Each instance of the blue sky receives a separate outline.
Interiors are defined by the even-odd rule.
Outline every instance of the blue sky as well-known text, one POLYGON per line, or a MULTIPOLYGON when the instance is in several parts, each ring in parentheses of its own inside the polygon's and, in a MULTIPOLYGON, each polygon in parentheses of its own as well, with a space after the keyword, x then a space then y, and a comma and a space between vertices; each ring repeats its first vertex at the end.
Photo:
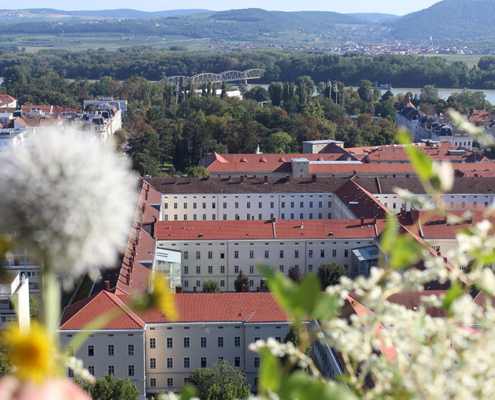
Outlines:
POLYGON ((138 2, 131 0, 108 1, 87 0, 83 2, 68 2, 64 0, 45 0, 41 2, 34 0, 24 0, 21 8, 53 8, 65 10, 92 10, 125 8, 138 9, 144 11, 150 11, 197 8, 215 10, 223 10, 254 7, 269 10, 292 11, 309 10, 332 11, 343 13, 380 12, 401 15, 427 8, 439 0, 417 0, 408 2, 393 0, 352 0, 348 1, 322 0, 314 0, 308 3, 297 1, 271 0, 251 0, 247 2, 235 2, 224 0, 211 0, 207 1, 193 0, 183 0, 179 2, 161 2, 154 0, 142 0, 138 2))

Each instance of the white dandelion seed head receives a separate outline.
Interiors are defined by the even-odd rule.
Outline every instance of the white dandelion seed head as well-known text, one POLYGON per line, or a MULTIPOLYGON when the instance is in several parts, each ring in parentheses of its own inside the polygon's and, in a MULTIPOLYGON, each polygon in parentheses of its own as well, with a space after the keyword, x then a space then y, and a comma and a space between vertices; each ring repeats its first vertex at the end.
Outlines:
POLYGON ((15 233, 19 243, 27 248, 31 257, 70 281, 88 271, 95 277, 100 265, 109 266, 115 263, 118 253, 124 249, 131 228, 137 194, 135 189, 136 180, 129 171, 129 164, 112 151, 91 140, 91 136, 69 131, 52 131, 34 135, 29 139, 27 147, 0 155, 0 163, 2 170, 0 177, 0 228, 6 232, 15 233))

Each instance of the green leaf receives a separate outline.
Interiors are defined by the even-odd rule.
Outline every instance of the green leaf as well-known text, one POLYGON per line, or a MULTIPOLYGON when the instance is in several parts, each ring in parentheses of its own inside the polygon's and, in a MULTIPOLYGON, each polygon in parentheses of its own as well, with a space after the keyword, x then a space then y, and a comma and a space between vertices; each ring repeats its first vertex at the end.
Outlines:
POLYGON ((281 386, 282 376, 282 372, 281 367, 280 360, 271 353, 269 349, 264 348, 259 351, 261 358, 261 362, 259 374, 259 389, 260 393, 267 394, 271 392, 277 392, 281 386))
POLYGON ((297 291, 297 286, 289 279, 281 274, 278 273, 266 266, 260 265, 259 269, 264 278, 266 279, 268 287, 275 297, 278 303, 287 311, 288 308, 292 309, 293 300, 296 295, 297 291))
POLYGON ((430 182, 437 190, 440 186, 441 182, 430 158, 424 152, 420 150, 411 143, 410 136, 408 133, 402 132, 398 134, 398 138, 399 142, 403 145, 407 154, 417 173, 419 178, 424 182, 430 182))
POLYGON ((399 234, 399 227, 395 215, 388 215, 387 218, 387 224, 385 228, 380 237, 381 246, 385 252, 389 252, 393 251, 395 247, 395 243, 399 234))
POLYGON ((314 274, 310 274, 301 281, 297 288, 296 295, 291 299, 293 311, 296 316, 312 316, 318 300, 321 290, 321 284, 318 276, 314 274))
POLYGON ((339 302, 337 297, 324 293, 319 293, 318 300, 316 305, 314 308, 312 316, 320 321, 328 321, 333 318, 336 314, 338 309, 339 302))
POLYGON ((452 313, 451 308, 453 304, 454 301, 458 298, 463 295, 462 287, 462 283, 456 283, 447 293, 444 299, 442 305, 442 310, 443 308, 446 312, 449 317, 452 313))
POLYGON ((394 248, 390 253, 390 257, 389 266, 394 269, 403 269, 411 266, 416 264, 420 259, 422 248, 420 244, 413 239, 407 236, 403 235, 399 235, 396 240, 394 248))
POLYGON ((196 389, 193 384, 188 383, 182 388, 180 399, 183 400, 189 400, 195 397, 197 397, 197 393, 196 389))
POLYGON ((325 399, 326 400, 353 400, 357 398, 347 389, 343 385, 339 385, 332 382, 319 380, 302 371, 296 371, 290 375, 285 379, 279 392, 279 398, 284 399, 313 400, 325 399))

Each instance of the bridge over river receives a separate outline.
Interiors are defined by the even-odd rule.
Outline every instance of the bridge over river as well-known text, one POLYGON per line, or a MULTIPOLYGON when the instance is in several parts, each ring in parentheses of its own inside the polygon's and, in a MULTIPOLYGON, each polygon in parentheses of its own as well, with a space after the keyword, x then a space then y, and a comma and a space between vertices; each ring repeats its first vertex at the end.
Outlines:
POLYGON ((245 71, 239 71, 235 70, 225 71, 218 74, 214 73, 200 73, 191 77, 187 76, 174 76, 165 78, 164 80, 172 84, 179 85, 182 81, 182 86, 187 86, 190 82, 195 85, 200 85, 208 82, 217 83, 224 82, 243 81, 246 85, 248 80, 253 79, 258 79, 262 77, 265 71, 262 69, 250 69, 245 71))

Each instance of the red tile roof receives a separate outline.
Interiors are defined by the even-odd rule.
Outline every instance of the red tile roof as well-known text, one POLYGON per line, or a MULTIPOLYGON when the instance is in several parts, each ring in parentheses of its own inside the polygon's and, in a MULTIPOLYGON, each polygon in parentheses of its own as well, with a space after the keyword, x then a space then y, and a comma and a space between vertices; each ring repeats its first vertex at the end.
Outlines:
MULTIPOLYGON (((249 240, 264 239, 268 240, 287 239, 327 239, 332 238, 336 239, 367 238, 376 238, 375 227, 371 219, 366 220, 362 228, 359 220, 351 219, 349 220, 277 220, 274 225, 271 220, 266 221, 260 220, 242 221, 159 221, 155 227, 155 236, 157 240, 192 240, 196 241, 205 240, 249 240)), ((377 229, 380 233, 386 222, 382 220, 376 220, 377 229)))
POLYGON ((126 304, 123 303, 115 294, 105 291, 99 293, 67 307, 64 311, 62 318, 60 329, 64 330, 83 329, 96 318, 105 314, 110 311, 116 310, 118 316, 112 320, 100 329, 142 329, 145 323, 133 313, 126 304))
POLYGON ((12 102, 16 100, 16 99, 7 94, 0 94, 0 102, 12 102))
MULTIPOLYGON (((246 322, 251 323, 274 322, 284 322, 288 320, 286 314, 280 307, 271 293, 267 292, 245 293, 206 293, 176 294, 175 299, 179 313, 179 322, 246 322)), ((132 311, 132 297, 124 294, 118 295, 104 291, 102 291, 95 295, 66 308, 63 314, 60 330, 82 329, 95 318, 112 310, 118 310, 120 315, 102 329, 142 329, 145 323, 160 323, 171 322, 156 309, 144 311, 132 311)))

